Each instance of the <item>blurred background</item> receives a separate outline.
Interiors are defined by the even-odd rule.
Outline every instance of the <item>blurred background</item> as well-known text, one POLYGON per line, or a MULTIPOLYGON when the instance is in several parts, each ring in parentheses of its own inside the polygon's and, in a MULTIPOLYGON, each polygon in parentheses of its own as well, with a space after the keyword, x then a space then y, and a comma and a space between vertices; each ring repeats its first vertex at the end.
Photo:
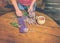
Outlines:
MULTIPOLYGON (((60 25, 60 0, 52 0, 54 1, 50 0, 37 0, 36 3, 37 7, 36 5, 36 11, 45 13, 45 14, 49 16, 53 19, 60 25)), ((0 16, 4 15, 5 13, 15 11, 13 6, 10 0, 0 0, 0 16)))

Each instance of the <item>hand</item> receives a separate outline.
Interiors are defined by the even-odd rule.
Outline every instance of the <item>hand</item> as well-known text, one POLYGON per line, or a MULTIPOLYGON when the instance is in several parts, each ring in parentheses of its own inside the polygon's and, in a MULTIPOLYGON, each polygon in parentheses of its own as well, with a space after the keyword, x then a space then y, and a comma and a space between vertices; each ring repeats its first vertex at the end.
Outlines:
POLYGON ((16 10, 17 17, 18 16, 23 16, 23 14, 20 10, 16 10))
POLYGON ((31 12, 33 9, 33 7, 30 7, 28 10, 28 12, 31 12))

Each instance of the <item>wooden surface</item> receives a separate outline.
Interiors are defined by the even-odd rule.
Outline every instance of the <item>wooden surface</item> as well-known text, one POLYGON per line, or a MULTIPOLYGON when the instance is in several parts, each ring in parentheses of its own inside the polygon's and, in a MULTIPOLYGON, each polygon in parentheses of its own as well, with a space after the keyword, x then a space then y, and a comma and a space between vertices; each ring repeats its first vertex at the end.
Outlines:
POLYGON ((4 15, 0 16, 0 43, 60 43, 60 28, 56 23, 56 22, 51 19, 51 18, 46 15, 42 13, 36 12, 36 13, 38 16, 41 15, 45 16, 46 20, 46 23, 43 25, 28 25, 27 23, 27 25, 29 28, 29 32, 27 33, 19 33, 19 29, 15 27, 14 27, 9 23, 13 22, 17 22, 17 18, 15 17, 15 13, 13 12, 9 12, 11 13, 8 13, 4 15))

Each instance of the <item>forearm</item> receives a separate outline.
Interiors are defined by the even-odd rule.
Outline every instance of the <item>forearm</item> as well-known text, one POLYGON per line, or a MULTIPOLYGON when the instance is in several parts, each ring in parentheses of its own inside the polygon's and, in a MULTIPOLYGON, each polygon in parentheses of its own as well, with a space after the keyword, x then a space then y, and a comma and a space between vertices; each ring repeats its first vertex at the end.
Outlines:
POLYGON ((17 1, 15 0, 11 0, 12 3, 15 9, 15 10, 19 10, 17 3, 17 1))
POLYGON ((31 7, 33 7, 34 3, 35 5, 36 0, 33 0, 30 6, 31 7))

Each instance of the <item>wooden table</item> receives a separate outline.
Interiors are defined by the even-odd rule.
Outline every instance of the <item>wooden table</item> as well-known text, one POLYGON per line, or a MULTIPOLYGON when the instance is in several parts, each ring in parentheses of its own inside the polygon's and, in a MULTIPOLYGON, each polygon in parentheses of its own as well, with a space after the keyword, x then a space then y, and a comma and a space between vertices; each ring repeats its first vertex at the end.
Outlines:
POLYGON ((42 25, 28 25, 27 23, 28 29, 29 27, 29 32, 27 33, 19 33, 19 29, 15 27, 14 27, 9 23, 13 22, 17 22, 17 18, 15 17, 15 13, 13 12, 9 12, 11 13, 8 13, 4 15, 0 16, 0 43, 60 43, 60 28, 53 19, 49 17, 45 14, 40 12, 36 12, 37 16, 41 16, 39 15, 44 16, 45 16, 46 20, 46 23, 42 25))

